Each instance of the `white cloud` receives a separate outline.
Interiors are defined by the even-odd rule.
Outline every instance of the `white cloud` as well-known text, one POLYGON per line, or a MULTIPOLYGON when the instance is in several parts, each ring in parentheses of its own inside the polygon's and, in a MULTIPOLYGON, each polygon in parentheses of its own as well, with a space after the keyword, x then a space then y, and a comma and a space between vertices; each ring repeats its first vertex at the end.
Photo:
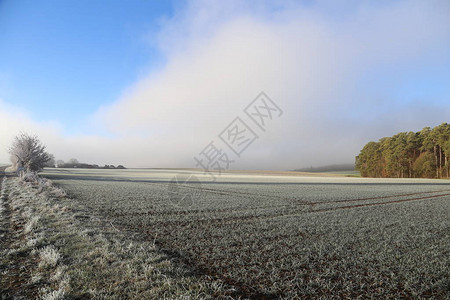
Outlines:
MULTIPOLYGON (((162 70, 151 74, 127 89, 115 103, 101 108, 93 118, 113 134, 114 138, 94 137, 63 137, 60 131, 51 130, 44 124, 25 123, 48 137, 49 149, 53 148, 56 155, 66 159, 72 156, 84 161, 103 163, 123 163, 131 166, 178 167, 193 166, 193 156, 203 149, 211 140, 218 140, 217 135, 262 89, 285 111, 284 115, 269 126, 269 130, 244 153, 234 168, 278 168, 283 169, 331 163, 350 162, 367 140, 389 135, 401 130, 415 130, 444 121, 450 112, 450 106, 441 107, 427 106, 428 114, 420 114, 425 103, 410 107, 388 94, 382 99, 360 89, 360 79, 368 70, 379 69, 381 74, 389 75, 390 66, 394 65, 405 72, 411 65, 437 62, 450 52, 450 25, 445 12, 448 6, 444 1, 402 1, 380 4, 347 2, 341 4, 350 10, 331 14, 332 4, 325 1, 305 7, 289 1, 268 2, 214 1, 191 1, 171 19, 165 20, 156 45, 166 54, 167 64, 162 70)), ((7 124, 8 132, 14 132, 19 126, 7 124)))

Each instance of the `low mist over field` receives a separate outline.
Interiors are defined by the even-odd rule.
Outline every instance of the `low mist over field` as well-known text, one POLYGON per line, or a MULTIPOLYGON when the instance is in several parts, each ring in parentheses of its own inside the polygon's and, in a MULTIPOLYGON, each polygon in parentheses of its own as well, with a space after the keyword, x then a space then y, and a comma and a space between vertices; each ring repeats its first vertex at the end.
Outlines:
POLYGON ((249 299, 253 300, 330 299, 450 299, 450 87, 450 0, 395 0, 373 1, 343 0, 124 0, 108 1, 0 0, 0 299, 180 299, 249 299))
POLYGON ((292 169, 313 166, 354 163, 354 158, 367 142, 402 131, 419 131, 426 126, 435 126, 448 120, 450 113, 450 25, 448 1, 385 1, 381 2, 329 1, 308 2, 284 1, 199 1, 158 3, 44 3, 19 3, 5 0, 0 3, 0 162, 8 162, 7 146, 20 130, 37 134, 57 159, 76 158, 83 162, 101 164, 123 164, 129 167, 195 167, 194 157, 212 141, 229 152, 218 136, 235 117, 240 117, 250 126, 254 126, 244 113, 244 108, 263 90, 284 113, 272 120, 266 131, 253 127, 259 138, 238 157, 231 152, 232 169, 292 169))

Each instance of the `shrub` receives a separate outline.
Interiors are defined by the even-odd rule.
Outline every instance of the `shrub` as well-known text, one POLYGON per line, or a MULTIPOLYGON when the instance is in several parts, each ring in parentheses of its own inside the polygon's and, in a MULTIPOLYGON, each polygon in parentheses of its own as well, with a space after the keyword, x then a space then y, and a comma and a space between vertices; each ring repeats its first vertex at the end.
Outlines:
POLYGON ((45 147, 36 136, 32 136, 24 133, 21 133, 15 137, 12 145, 9 150, 9 152, 11 155, 11 162, 13 163, 13 167, 17 170, 22 169, 26 172, 36 172, 42 170, 46 163, 51 160, 51 156, 46 152, 45 147))

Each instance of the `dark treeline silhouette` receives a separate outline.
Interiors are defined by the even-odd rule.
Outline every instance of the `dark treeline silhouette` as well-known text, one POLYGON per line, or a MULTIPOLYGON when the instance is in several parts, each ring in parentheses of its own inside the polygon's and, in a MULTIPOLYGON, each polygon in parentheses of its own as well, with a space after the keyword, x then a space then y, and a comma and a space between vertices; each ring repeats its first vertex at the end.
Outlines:
POLYGON ((433 128, 427 127, 423 128, 420 132, 402 132, 390 137, 381 138, 378 142, 370 142, 364 146, 360 153, 356 158, 356 169, 360 171, 362 177, 385 177, 408 178, 437 178, 450 177, 450 124, 444 123, 433 128))
POLYGON ((117 167, 113 165, 108 165, 100 166, 95 164, 79 163, 75 164, 67 163, 63 163, 65 164, 58 165, 57 168, 78 168, 97 169, 127 169, 122 165, 118 165, 117 167))
POLYGON ((355 169, 355 165, 353 164, 337 164, 335 165, 330 165, 315 167, 312 166, 308 168, 304 168, 296 169, 293 171, 304 172, 324 172, 343 171, 354 171, 355 169))
POLYGON ((55 167, 60 168, 77 168, 98 169, 127 169, 122 165, 118 165, 117 167, 113 165, 108 165, 100 166, 96 164, 79 163, 77 159, 70 159, 69 162, 65 162, 61 160, 58 160, 55 165, 55 167))

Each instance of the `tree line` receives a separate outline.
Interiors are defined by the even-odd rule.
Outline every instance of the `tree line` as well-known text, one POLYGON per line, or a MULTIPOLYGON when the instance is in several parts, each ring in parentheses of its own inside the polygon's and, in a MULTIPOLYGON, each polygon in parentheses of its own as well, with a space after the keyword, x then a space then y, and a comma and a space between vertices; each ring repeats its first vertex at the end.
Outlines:
POLYGON ((73 158, 68 161, 69 162, 64 162, 63 160, 59 160, 57 161, 51 165, 47 165, 47 167, 64 168, 78 168, 97 169, 127 169, 122 165, 118 165, 117 167, 113 165, 108 165, 100 166, 96 164, 80 163, 77 159, 73 158))
POLYGON ((25 133, 21 133, 15 137, 9 151, 13 170, 23 173, 32 172, 39 172, 45 167, 74 168, 109 169, 125 169, 124 165, 113 166, 115 165, 109 165, 99 166, 95 164, 80 163, 77 159, 71 159, 66 163, 61 160, 56 161, 54 156, 46 151, 46 147, 40 141, 37 136, 31 135, 25 133))
POLYGON ((358 169, 363 177, 382 177, 405 178, 439 178, 450 177, 450 124, 443 123, 433 128, 427 127, 418 132, 401 132, 391 137, 386 137, 382 138, 377 142, 370 142, 365 145, 355 160, 357 171, 358 169))

